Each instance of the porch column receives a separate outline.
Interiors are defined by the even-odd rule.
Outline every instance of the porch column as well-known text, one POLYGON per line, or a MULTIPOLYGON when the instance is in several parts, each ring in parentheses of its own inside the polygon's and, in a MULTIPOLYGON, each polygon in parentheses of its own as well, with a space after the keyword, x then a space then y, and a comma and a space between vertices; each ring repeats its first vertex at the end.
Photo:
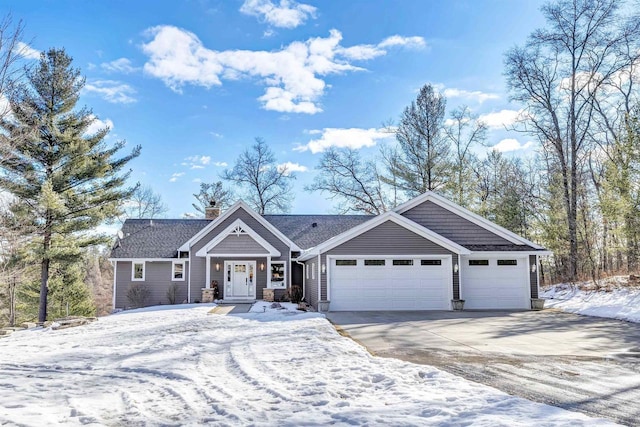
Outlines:
POLYGON ((211 266, 211 256, 209 255, 207 255, 205 259, 206 259, 206 281, 205 288, 209 289, 210 288, 211 278, 210 280, 211 274, 210 270, 211 266))
POLYGON ((271 255, 267 256, 266 271, 267 278, 266 282, 267 284, 267 288, 271 289, 271 256, 269 256, 271 255))

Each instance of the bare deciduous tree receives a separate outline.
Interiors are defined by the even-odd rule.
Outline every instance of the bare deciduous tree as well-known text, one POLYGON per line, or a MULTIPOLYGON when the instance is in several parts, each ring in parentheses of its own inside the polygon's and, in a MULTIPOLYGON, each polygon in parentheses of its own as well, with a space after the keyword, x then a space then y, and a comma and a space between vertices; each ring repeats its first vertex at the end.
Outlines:
POLYGON ((256 138, 254 145, 247 149, 240 155, 232 169, 224 171, 222 175, 223 179, 234 183, 243 188, 246 199, 259 214, 288 212, 293 197, 292 182, 296 176, 285 166, 277 166, 275 155, 262 138, 256 138))
POLYGON ((371 161, 363 161, 356 150, 347 148, 339 150, 331 147, 323 154, 319 164, 316 168, 319 172, 313 184, 304 188, 308 191, 318 191, 330 193, 330 198, 340 200, 339 208, 342 213, 353 212, 371 214, 380 214, 388 209, 388 203, 384 193, 382 181, 375 162, 371 161))
POLYGON ((161 195, 157 193, 149 186, 138 186, 129 199, 125 201, 124 210, 124 214, 126 218, 147 218, 151 219, 161 217, 168 211, 168 207, 163 203, 161 195))
POLYGON ((192 204, 193 208, 201 215, 205 215, 205 209, 210 206, 211 202, 215 202, 215 206, 216 206, 223 210, 229 207, 233 202, 234 195, 232 190, 224 187, 223 183, 220 181, 212 183, 201 183, 199 193, 192 195, 196 198, 197 202, 192 204))
POLYGON ((561 173, 567 232, 569 243, 569 257, 566 275, 567 279, 576 279, 578 271, 578 195, 583 183, 581 179, 587 152, 592 140, 596 101, 607 95, 605 88, 621 71, 629 68, 634 60, 632 55, 619 55, 629 39, 637 39, 640 23, 637 19, 629 21, 620 14, 621 2, 616 0, 558 0, 546 4, 542 9, 548 26, 532 33, 525 45, 516 47, 507 52, 505 62, 506 68, 505 72, 512 99, 522 103, 525 108, 518 129, 537 137, 544 149, 552 153, 561 173))
POLYGON ((486 138, 487 129, 487 125, 472 114, 468 106, 464 105, 451 111, 450 116, 450 123, 444 130, 453 148, 452 165, 452 169, 455 179, 450 181, 449 189, 451 193, 453 201, 464 207, 470 208, 473 187, 473 175, 474 165, 478 160, 471 150, 472 146, 483 144, 486 138))

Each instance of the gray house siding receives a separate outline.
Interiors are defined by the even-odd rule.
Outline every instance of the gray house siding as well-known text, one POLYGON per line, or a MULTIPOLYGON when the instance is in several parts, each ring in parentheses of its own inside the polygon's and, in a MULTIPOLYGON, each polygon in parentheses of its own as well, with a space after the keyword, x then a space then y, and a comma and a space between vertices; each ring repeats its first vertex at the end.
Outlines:
POLYGON ((318 257, 313 258, 305 262, 305 284, 306 288, 305 293, 305 298, 308 303, 312 306, 317 309, 318 307, 318 286, 319 278, 316 273, 314 277, 311 272, 314 267, 317 273, 318 257), (309 274, 307 277, 306 273, 307 267, 309 270, 309 274))
POLYGON ((147 305, 170 304, 166 293, 173 282, 178 286, 176 302, 181 303, 187 300, 188 274, 188 262, 185 268, 185 281, 174 281, 171 279, 172 273, 172 261, 145 261, 145 281, 132 281, 132 261, 117 261, 116 274, 116 287, 115 308, 123 309, 132 307, 127 298, 127 293, 131 285, 136 284, 143 284, 150 290, 151 295, 147 301, 147 305))
POLYGON ((461 245, 496 245, 511 244, 513 243, 473 223, 430 201, 427 201, 410 209, 401 215, 461 245))
MULTIPOLYGON (((244 223, 258 234, 281 253, 281 257, 272 257, 272 260, 285 260, 286 275, 290 274, 290 249, 288 245, 281 240, 243 209, 240 208, 219 224, 211 231, 194 243, 190 249, 191 271, 191 302, 201 300, 202 294, 202 288, 206 288, 206 258, 194 255, 236 220, 241 219, 244 223)), ((256 253, 255 249, 256 242, 248 236, 243 237, 249 237, 250 242, 246 241, 249 247, 240 249, 238 245, 235 250, 247 253, 256 253)), ((257 276, 259 281, 257 286, 261 286, 257 292, 257 298, 262 299, 262 290, 266 285, 266 272, 263 278, 257 276)), ((211 271, 211 280, 217 280, 221 288, 223 278, 222 273, 219 273, 219 278, 216 278, 218 273, 213 268, 211 271)), ((229 249, 233 246, 230 238, 225 238, 221 244, 224 243, 229 249)), ((217 246, 214 251, 217 253, 222 253, 217 246)), ((267 252, 260 246, 261 253, 267 252)), ((236 253, 241 254, 241 252, 235 252, 231 251, 226 253, 236 253)), ((276 297, 281 292, 276 291, 276 297)), ((224 260, 220 259, 222 265, 224 260)), ((250 260, 257 260, 255 257, 250 260)))
POLYGON ((538 288, 537 257, 536 255, 529 255, 529 266, 536 266, 536 271, 532 272, 530 268, 529 272, 530 288, 531 294, 531 298, 539 298, 538 293, 538 288))
MULTIPOLYGON (((328 251, 321 256, 321 263, 326 265, 326 255, 452 255, 452 266, 457 262, 457 255, 449 250, 391 221, 387 221, 374 228, 328 251)), ((327 273, 321 275, 321 300, 327 300, 327 273)), ((454 272, 453 286, 455 299, 456 287, 459 295, 459 274, 454 272)))
POLYGON ((269 252, 264 248, 249 235, 230 235, 225 238, 217 245, 207 253, 211 254, 266 254, 269 252))

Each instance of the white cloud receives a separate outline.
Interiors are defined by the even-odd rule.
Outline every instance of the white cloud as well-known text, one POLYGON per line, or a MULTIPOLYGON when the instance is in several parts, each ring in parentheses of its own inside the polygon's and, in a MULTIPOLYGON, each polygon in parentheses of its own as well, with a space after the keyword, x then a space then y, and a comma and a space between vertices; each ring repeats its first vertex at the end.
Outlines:
POLYGON ((225 162, 213 162, 214 166, 221 167, 226 167, 229 165, 225 162))
POLYGON ((531 140, 523 144, 522 144, 517 140, 512 138, 508 138, 502 140, 497 144, 492 147, 491 148, 500 152, 509 152, 513 151, 524 150, 530 147, 534 144, 531 140))
POLYGON ((223 138, 224 135, 213 131, 209 132, 210 134, 211 135, 216 138, 223 138))
POLYGON ((170 179, 168 180, 171 182, 176 182, 180 177, 185 175, 185 173, 184 172, 181 172, 177 173, 173 173, 170 179))
POLYGON ((193 182, 196 183, 200 183, 203 181, 199 178, 195 178, 191 181, 193 182))
POLYGON ((448 98, 461 98, 480 103, 493 99, 500 99, 500 96, 496 94, 479 91, 468 91, 463 89, 451 88, 447 88, 443 90, 443 95, 448 98))
MULTIPOLYGON (((331 30, 327 38, 311 38, 304 42, 296 41, 275 51, 261 51, 239 50, 216 51, 206 48, 194 33, 172 26, 157 26, 146 31, 152 40, 142 46, 144 53, 150 57, 143 67, 146 74, 160 79, 172 90, 179 92, 186 83, 207 88, 222 85, 222 80, 258 79, 266 88, 264 94, 258 98, 264 109, 281 112, 314 114, 323 111, 318 103, 327 86, 325 79, 328 75, 365 70, 352 64, 350 60, 363 60, 386 54, 386 50, 378 45, 358 45, 345 48, 340 45, 342 34, 336 30, 331 30)), ((385 46, 414 46, 419 38, 409 37, 406 43, 387 41, 385 46)), ((405 39, 393 35, 394 40, 405 39)))
POLYGON ((395 135, 383 129, 377 129, 373 128, 369 129, 353 128, 324 128, 322 131, 314 130, 307 132, 310 134, 321 134, 320 138, 310 141, 304 145, 300 145, 294 148, 295 151, 310 151, 314 154, 322 152, 331 147, 358 149, 365 147, 371 147, 376 145, 377 141, 395 137, 395 135))
POLYGON ((92 115, 93 121, 86 130, 85 135, 95 135, 99 131, 107 127, 112 130, 114 127, 113 121, 107 118, 103 121, 92 115))
POLYGON ((101 67, 107 71, 112 72, 118 72, 127 74, 139 70, 139 68, 133 66, 130 60, 126 58, 120 58, 113 61, 104 63, 101 64, 101 67))
POLYGON ((310 5, 298 3, 292 0, 282 0, 278 3, 270 0, 245 0, 239 11, 244 14, 257 17, 271 25, 282 28, 295 28, 302 24, 309 18, 315 18, 316 8, 310 5))
POLYGON ((22 57, 26 59, 39 60, 41 52, 33 48, 24 42, 18 41, 16 45, 16 49, 15 52, 22 57))
POLYGON ((195 163, 199 163, 203 165, 207 165, 211 162, 211 157, 202 155, 203 156, 197 155, 196 155, 185 158, 185 160, 195 163))
POLYGON ((96 93, 100 95, 107 101, 113 103, 122 103, 124 104, 133 103, 137 101, 133 96, 137 91, 127 84, 118 81, 108 80, 97 80, 85 85, 84 91, 96 93))
POLYGON ((410 37, 405 37, 398 35, 394 35, 389 37, 388 37, 378 44, 378 48, 385 48, 389 47, 400 46, 414 48, 422 48, 426 46, 424 38, 416 36, 410 37))
POLYGON ((504 109, 497 112, 493 112, 485 114, 479 115, 479 120, 485 123, 489 128, 498 129, 503 129, 508 126, 514 124, 517 120, 522 111, 518 110, 512 110, 504 109))
POLYGON ((285 169, 286 169, 286 175, 287 175, 294 172, 305 172, 309 169, 305 166, 301 165, 298 163, 288 162, 284 162, 286 163, 279 164, 277 165, 277 169, 280 173, 281 172, 285 169))

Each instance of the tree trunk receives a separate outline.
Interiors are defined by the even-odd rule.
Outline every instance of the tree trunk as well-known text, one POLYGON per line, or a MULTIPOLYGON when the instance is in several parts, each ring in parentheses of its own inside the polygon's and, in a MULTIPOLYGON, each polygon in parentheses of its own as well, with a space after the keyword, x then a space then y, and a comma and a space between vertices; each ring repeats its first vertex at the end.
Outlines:
POLYGON ((47 308, 48 286, 50 260, 48 252, 49 252, 51 240, 51 229, 49 225, 49 219, 45 231, 43 245, 43 257, 41 267, 41 283, 40 290, 39 311, 38 322, 43 324, 47 319, 47 308))

